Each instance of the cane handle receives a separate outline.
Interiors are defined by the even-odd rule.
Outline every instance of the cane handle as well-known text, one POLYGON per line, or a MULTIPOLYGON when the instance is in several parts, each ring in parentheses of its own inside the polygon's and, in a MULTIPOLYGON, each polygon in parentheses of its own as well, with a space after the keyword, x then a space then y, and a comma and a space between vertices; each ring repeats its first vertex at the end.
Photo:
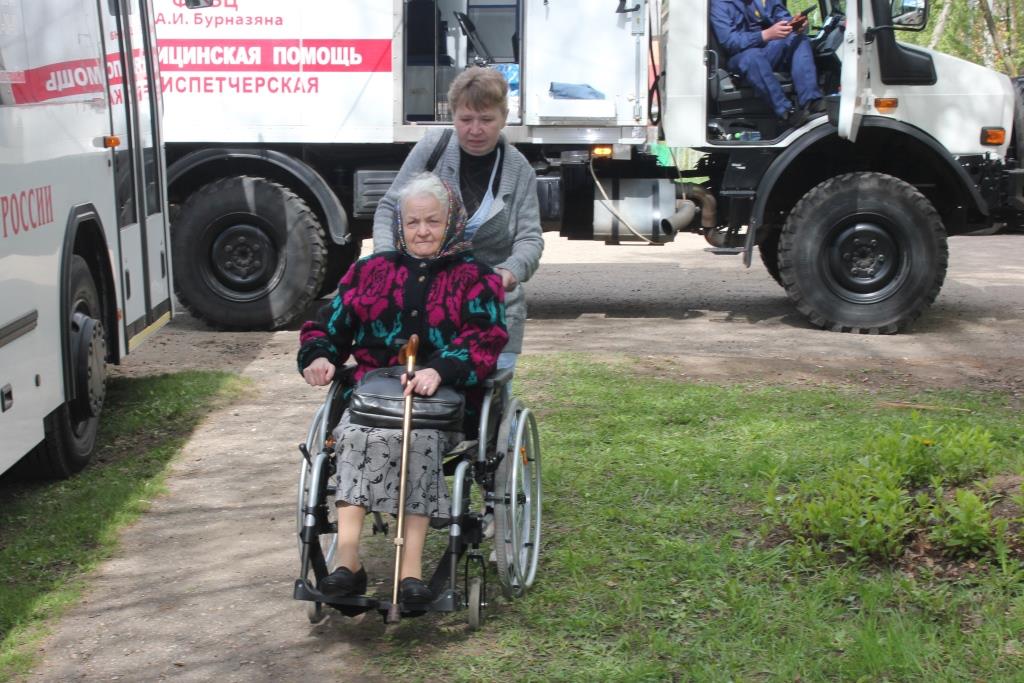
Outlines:
POLYGON ((400 349, 398 358, 400 364, 406 364, 409 357, 415 358, 418 352, 419 340, 418 335, 412 334, 406 344, 400 349))

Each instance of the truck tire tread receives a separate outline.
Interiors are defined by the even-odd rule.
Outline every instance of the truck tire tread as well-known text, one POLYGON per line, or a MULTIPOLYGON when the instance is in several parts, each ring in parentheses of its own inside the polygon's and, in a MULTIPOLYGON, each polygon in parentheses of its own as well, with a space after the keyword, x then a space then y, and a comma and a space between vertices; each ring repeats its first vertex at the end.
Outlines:
POLYGON ((829 331, 865 334, 894 334, 904 330, 919 317, 936 299, 943 283, 948 265, 948 247, 942 219, 927 198, 911 185, 897 178, 876 172, 860 172, 844 174, 828 179, 811 190, 798 201, 787 220, 780 237, 778 254, 781 283, 795 306, 814 325, 829 331), (878 192, 895 192, 900 201, 926 219, 917 229, 928 231, 924 238, 936 246, 934 270, 926 287, 912 298, 899 314, 892 319, 867 323, 844 321, 836 310, 829 310, 811 302, 808 283, 801 282, 796 272, 796 251, 798 244, 823 208, 836 197, 856 186, 865 197, 878 192))
POLYGON ((304 230, 309 244, 310 266, 306 277, 290 303, 279 312, 255 321, 254 316, 234 313, 229 310, 214 311, 208 303, 196 299, 182 284, 179 267, 175 270, 174 291, 179 301, 193 316, 219 329, 226 330, 272 330, 287 326, 304 313, 320 292, 327 261, 327 249, 323 230, 315 214, 301 197, 285 186, 265 178, 256 176, 232 176, 219 179, 204 186, 191 195, 182 207, 172 228, 172 246, 175 250, 174 263, 184 262, 188 255, 182 252, 181 237, 175 238, 175 227, 205 202, 229 192, 240 182, 251 182, 255 193, 261 189, 274 192, 282 198, 285 212, 291 219, 290 230, 304 230))

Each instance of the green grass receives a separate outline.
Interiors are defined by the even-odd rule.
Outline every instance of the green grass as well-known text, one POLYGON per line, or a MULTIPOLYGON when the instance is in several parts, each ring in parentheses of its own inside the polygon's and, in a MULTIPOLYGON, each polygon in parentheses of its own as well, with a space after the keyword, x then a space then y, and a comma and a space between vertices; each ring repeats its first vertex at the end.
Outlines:
POLYGON ((4 503, 0 507, 0 682, 28 671, 34 661, 36 645, 48 630, 49 624, 78 599, 84 586, 83 575, 115 549, 118 530, 137 517, 163 489, 164 472, 169 461, 180 451, 188 435, 211 408, 240 395, 248 384, 240 378, 226 373, 189 372, 139 379, 114 379, 110 384, 98 442, 97 460, 79 475, 66 481, 34 483, 6 483, 0 491, 4 503))
POLYGON ((932 406, 927 419, 953 428, 979 427, 992 433, 992 472, 1024 472, 1021 411, 1006 394, 977 392, 869 393, 844 390, 695 385, 635 376, 625 362, 614 368, 571 356, 524 358, 516 390, 539 415, 544 462, 544 547, 537 583, 525 598, 498 605, 481 631, 470 634, 459 625, 465 614, 409 621, 388 636, 374 663, 396 679, 473 681, 1020 681, 1024 673, 1024 580, 1018 562, 993 563, 957 582, 911 576, 881 563, 843 559, 777 533, 774 494, 858 460, 885 434, 912 433, 919 421, 910 410, 881 405, 881 401, 911 401, 932 406))

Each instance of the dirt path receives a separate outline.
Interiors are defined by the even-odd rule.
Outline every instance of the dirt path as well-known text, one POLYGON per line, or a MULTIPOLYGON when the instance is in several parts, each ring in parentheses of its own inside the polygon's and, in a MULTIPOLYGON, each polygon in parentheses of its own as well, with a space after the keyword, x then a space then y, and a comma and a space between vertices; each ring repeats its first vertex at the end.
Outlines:
MULTIPOLYGON (((322 394, 303 385, 292 364, 298 333, 215 333, 183 314, 116 370, 128 376, 193 368, 231 369, 253 379, 258 390, 251 399, 211 415, 194 433, 168 479, 169 493, 154 500, 150 511, 123 534, 121 550, 94 573, 86 599, 63 619, 44 646, 32 681, 276 681, 377 680, 362 670, 365 655, 375 647, 382 629, 375 617, 361 623, 338 618, 310 627, 301 605, 289 598, 297 563, 294 533, 294 497, 299 443, 322 394)), ((940 298, 913 334, 890 337, 840 335, 811 329, 797 316, 779 288, 758 265, 748 271, 736 260, 707 255, 699 238, 685 238, 665 248, 611 247, 549 238, 543 266, 531 286, 531 321, 527 329, 526 354, 573 351, 636 359, 641 371, 698 381, 929 387, 966 386, 1007 389, 1021 395, 1024 383, 1024 235, 952 239, 950 273, 940 298)))

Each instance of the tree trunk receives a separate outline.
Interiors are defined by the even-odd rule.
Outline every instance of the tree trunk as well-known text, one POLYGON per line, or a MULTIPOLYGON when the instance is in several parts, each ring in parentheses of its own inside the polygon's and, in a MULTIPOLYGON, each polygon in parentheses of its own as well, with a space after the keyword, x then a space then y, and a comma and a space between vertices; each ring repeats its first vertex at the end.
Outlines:
POLYGON ((930 49, 935 49, 944 32, 946 23, 952 8, 954 0, 945 0, 938 19, 933 29, 931 37, 927 46, 930 49))
POLYGON ((990 0, 980 0, 978 3, 982 10, 989 33, 991 37, 991 44, 999 61, 1005 65, 1006 73, 1012 75, 1015 71, 1014 66, 1010 60, 1006 57, 1005 51, 1001 45, 990 4, 990 0))

